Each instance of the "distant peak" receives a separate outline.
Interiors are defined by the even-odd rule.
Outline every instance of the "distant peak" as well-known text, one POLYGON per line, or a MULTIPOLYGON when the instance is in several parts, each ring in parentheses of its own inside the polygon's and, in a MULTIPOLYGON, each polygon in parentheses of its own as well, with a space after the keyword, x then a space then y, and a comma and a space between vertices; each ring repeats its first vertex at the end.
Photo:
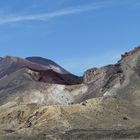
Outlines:
POLYGON ((24 58, 26 59, 30 59, 34 58, 35 59, 45 59, 45 58, 38 56, 31 56, 29 57, 24 58))
POLYGON ((9 62, 17 62, 20 58, 19 57, 11 56, 5 56, 3 59, 4 61, 9 62))
POLYGON ((53 69, 58 72, 58 71, 64 74, 65 73, 66 74, 70 73, 67 71, 59 65, 53 61, 52 60, 37 56, 32 56, 34 57, 30 57, 24 58, 27 60, 31 62, 43 65, 47 66, 52 69, 53 69))
POLYGON ((41 62, 54 63, 52 64, 56 63, 52 61, 52 60, 38 56, 33 56, 29 57, 24 58, 29 61, 36 62, 41 62))

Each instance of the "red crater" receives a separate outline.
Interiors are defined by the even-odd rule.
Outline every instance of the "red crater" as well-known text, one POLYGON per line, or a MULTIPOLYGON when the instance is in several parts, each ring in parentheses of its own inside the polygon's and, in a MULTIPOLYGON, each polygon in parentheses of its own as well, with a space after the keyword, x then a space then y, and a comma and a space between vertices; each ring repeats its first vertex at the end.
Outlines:
POLYGON ((34 81, 43 82, 52 84, 56 84, 73 85, 82 83, 82 78, 74 75, 70 73, 60 66, 54 62, 50 60, 44 58, 38 57, 29 57, 25 59, 22 59, 22 58, 7 56, 9 57, 2 58, 0 62, 0 78, 4 77, 5 75, 9 75, 24 68, 31 70, 33 72, 29 73, 29 74, 34 81))

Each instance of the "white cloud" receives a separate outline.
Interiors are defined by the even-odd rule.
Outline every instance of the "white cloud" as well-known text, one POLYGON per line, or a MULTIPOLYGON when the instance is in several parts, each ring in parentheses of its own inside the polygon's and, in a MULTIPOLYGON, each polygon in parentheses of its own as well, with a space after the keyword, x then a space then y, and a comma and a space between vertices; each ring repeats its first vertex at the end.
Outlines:
POLYGON ((40 21, 38 20, 43 21, 43 20, 45 21, 58 17, 74 14, 83 12, 96 10, 104 7, 105 5, 105 3, 97 3, 95 4, 87 5, 76 7, 71 7, 63 9, 49 13, 36 14, 28 15, 12 15, 8 16, 10 15, 5 16, 5 15, 0 16, 0 24, 4 24, 17 22, 26 21, 40 21))

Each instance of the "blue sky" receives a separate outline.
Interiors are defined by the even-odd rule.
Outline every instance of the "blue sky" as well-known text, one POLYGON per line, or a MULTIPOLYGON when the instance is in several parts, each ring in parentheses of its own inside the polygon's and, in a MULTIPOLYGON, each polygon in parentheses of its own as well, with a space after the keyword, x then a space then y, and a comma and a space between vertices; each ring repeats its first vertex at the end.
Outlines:
POLYGON ((82 75, 85 70, 92 67, 99 67, 108 64, 114 63, 119 59, 121 54, 132 49, 140 44, 140 0, 12 0, 1 0, 0 3, 0 56, 4 56, 8 55, 24 57, 31 56, 40 56, 54 60, 56 62, 68 70, 75 74, 82 75))

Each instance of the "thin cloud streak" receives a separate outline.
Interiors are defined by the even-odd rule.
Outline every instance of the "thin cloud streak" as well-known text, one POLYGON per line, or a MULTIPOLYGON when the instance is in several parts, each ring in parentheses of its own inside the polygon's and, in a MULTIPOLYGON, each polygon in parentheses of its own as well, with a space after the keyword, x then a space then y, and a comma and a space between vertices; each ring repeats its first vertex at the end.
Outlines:
POLYGON ((105 5, 102 3, 98 4, 94 4, 90 5, 82 6, 71 8, 62 9, 60 10, 49 13, 38 14, 26 15, 19 16, 15 15, 11 16, 4 16, 0 17, 0 24, 3 24, 12 23, 26 21, 45 21, 58 17, 74 14, 83 12, 96 10, 104 7, 105 5))

